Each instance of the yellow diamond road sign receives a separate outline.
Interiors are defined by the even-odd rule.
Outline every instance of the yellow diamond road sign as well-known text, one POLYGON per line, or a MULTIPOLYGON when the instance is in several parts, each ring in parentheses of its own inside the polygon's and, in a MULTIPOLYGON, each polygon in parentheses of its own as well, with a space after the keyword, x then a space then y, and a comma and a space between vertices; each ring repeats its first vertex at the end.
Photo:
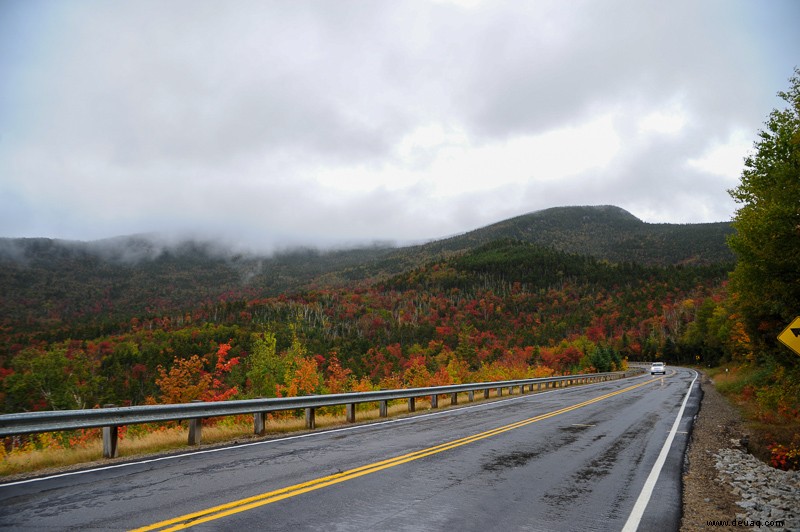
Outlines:
POLYGON ((780 341, 800 356, 800 317, 796 317, 789 325, 778 337, 780 341))

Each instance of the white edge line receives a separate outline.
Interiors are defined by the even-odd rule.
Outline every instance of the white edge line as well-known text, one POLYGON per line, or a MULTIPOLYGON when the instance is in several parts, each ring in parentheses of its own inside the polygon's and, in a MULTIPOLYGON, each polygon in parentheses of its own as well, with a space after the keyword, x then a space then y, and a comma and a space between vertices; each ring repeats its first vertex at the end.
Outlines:
POLYGON ((681 420, 693 386, 699 374, 695 371, 695 376, 690 385, 674 423, 657 459, 648 477, 629 517, 624 526, 621 532, 634 532, 637 530, 653 492, 661 471, 665 462, 681 420))
MULTIPOLYGON (((563 389, 552 389, 532 394, 520 395, 490 402, 434 412, 396 419, 376 422, 364 423, 354 426, 344 427, 292 436, 241 444, 230 444, 216 448, 170 455, 82 470, 74 471, 0 484, 0 489, 20 485, 59 478, 96 472, 111 470, 120 468, 194 456, 238 449, 253 446, 271 444, 346 431, 360 430, 365 428, 417 420, 429 417, 487 407, 498 403, 532 398, 562 390, 563 389)), ((584 386, 595 386, 604 384, 608 381, 589 384, 584 386)))

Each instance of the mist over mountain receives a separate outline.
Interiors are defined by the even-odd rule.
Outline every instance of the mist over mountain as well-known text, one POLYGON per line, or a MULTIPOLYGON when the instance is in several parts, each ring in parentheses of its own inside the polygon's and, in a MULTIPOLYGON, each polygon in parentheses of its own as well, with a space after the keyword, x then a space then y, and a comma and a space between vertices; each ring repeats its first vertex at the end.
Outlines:
POLYGON ((551 208, 509 219, 459 235, 414 246, 396 247, 385 244, 350 249, 326 250, 307 248, 286 249, 269 254, 235 249, 222 242, 176 239, 153 234, 125 236, 89 242, 54 240, 44 238, 0 239, 0 298, 2 326, 17 328, 47 322, 57 325, 77 321, 116 320, 144 313, 172 312, 222 300, 265 297, 323 287, 337 287, 386 279, 432 261, 466 252, 497 240, 516 240, 570 254, 583 255, 614 263, 633 263, 650 266, 699 265, 733 263, 733 257, 724 240, 732 230, 729 223, 695 224, 647 224, 621 208, 609 206, 551 208))

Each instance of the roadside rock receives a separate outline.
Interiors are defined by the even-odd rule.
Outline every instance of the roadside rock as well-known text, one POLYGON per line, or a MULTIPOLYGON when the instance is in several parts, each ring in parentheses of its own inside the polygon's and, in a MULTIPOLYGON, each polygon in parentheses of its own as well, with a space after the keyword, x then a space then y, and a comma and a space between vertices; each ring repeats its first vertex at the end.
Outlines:
POLYGON ((783 471, 770 467, 749 454, 739 449, 721 449, 715 456, 719 479, 732 487, 732 491, 740 499, 737 503, 741 510, 736 515, 737 520, 758 524, 752 529, 800 530, 800 471, 783 471))

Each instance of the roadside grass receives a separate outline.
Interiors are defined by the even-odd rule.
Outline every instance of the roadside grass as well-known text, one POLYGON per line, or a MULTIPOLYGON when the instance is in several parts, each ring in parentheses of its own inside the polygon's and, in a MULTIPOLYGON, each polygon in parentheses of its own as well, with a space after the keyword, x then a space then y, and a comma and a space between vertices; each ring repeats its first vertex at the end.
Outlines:
POLYGON ((763 367, 728 365, 703 370, 712 380, 718 391, 740 411, 749 437, 748 450, 755 456, 766 463, 774 465, 778 446, 796 454, 800 449, 800 386, 772 367, 763 367))
MULTIPOLYGON (((48 438, 53 443, 42 448, 33 448, 29 445, 7 452, 0 444, 0 477, 74 469, 94 463, 110 464, 124 459, 191 450, 188 446, 188 427, 184 425, 165 425, 130 426, 122 434, 118 444, 118 459, 103 459, 100 429, 95 429, 78 444, 70 445, 57 444, 54 438, 48 438)), ((298 433, 306 430, 304 417, 290 414, 269 417, 266 428, 266 434, 262 436, 253 434, 253 416, 235 416, 206 421, 202 428, 201 448, 225 444, 239 443, 269 439, 292 433, 298 433)), ((316 430, 348 425, 343 406, 326 413, 317 413, 315 417, 316 430)), ((377 404, 357 405, 356 419, 358 424, 382 419, 377 404)), ((388 403, 388 414, 389 418, 410 415, 405 399, 388 403)), ((416 413, 424 413, 431 410, 430 401, 418 398, 416 402, 416 413)), ((440 396, 438 411, 452 406, 449 396, 440 396)), ((467 394, 459 394, 458 404, 467 404, 467 394)), ((475 394, 473 402, 485 401, 482 394, 475 394)), ((493 389, 489 399, 499 398, 493 389)))

